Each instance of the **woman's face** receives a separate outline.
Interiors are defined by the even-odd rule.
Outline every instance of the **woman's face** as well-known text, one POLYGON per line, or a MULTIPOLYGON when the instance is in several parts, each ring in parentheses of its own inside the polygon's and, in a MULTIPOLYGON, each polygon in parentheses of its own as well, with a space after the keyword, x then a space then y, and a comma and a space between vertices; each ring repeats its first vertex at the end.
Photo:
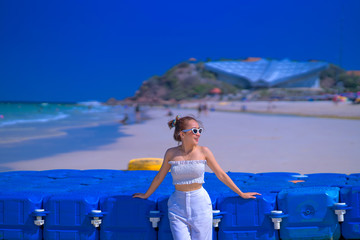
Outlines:
MULTIPOLYGON (((182 136, 183 136, 182 141, 182 142, 187 144, 189 143, 193 143, 191 144, 197 145, 199 141, 200 135, 200 134, 198 131, 195 135, 191 130, 186 132, 181 132, 182 136)), ((186 129, 190 129, 194 128, 198 129, 199 128, 199 124, 194 120, 189 120, 186 125, 186 129)), ((185 130, 184 128, 183 130, 185 130)))

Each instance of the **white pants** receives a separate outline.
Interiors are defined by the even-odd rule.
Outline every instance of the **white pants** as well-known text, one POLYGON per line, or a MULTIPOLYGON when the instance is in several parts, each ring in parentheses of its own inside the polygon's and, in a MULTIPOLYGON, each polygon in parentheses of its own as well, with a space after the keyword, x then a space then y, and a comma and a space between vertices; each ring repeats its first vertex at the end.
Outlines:
POLYGON ((204 188, 199 189, 194 191, 185 192, 176 190, 170 197, 168 203, 168 214, 170 225, 171 230, 174 240, 212 240, 212 230, 213 232, 212 223, 213 216, 212 211, 212 206, 210 198, 208 194, 204 188))

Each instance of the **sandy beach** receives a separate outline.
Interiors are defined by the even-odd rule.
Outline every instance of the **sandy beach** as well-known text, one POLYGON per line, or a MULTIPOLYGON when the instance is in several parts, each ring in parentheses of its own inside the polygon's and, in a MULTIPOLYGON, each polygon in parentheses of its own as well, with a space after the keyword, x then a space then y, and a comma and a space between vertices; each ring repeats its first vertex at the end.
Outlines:
POLYGON ((191 108, 195 109, 201 103, 206 103, 209 107, 213 107, 217 110, 226 111, 237 112, 260 113, 284 115, 293 115, 302 116, 331 118, 346 119, 355 119, 360 120, 360 105, 353 104, 349 102, 342 102, 334 103, 330 101, 295 101, 291 102, 287 101, 208 101, 206 102, 198 102, 188 103, 181 105, 185 108, 191 108))
MULTIPOLYGON (((311 117, 289 115, 241 113, 235 112, 209 111, 205 116, 204 112, 199 116, 194 109, 172 109, 173 113, 183 116, 192 114, 200 119, 205 127, 205 131, 200 140, 200 145, 208 146, 213 152, 217 160, 225 171, 248 172, 254 173, 265 172, 280 172, 285 171, 303 173, 318 173, 322 172, 343 173, 360 173, 360 165, 358 161, 360 154, 360 120, 355 120, 311 117)), ((162 108, 152 108, 147 113, 152 119, 136 124, 123 126, 117 130, 123 135, 113 143, 84 150, 57 154, 52 156, 23 161, 9 162, 0 164, 1 168, 11 170, 80 169, 127 169, 128 161, 134 158, 151 157, 162 158, 166 149, 178 145, 172 138, 172 132, 165 123, 171 118, 166 116, 167 110, 162 108)), ((295 103, 277 103, 277 109, 297 109, 298 113, 309 114, 317 110, 324 110, 324 103, 313 103, 306 108, 302 108, 295 103)), ((359 113, 360 106, 352 106, 351 117, 359 113)), ((351 116, 345 114, 347 110, 341 110, 342 106, 334 106, 339 108, 344 116, 351 116)), ((239 106, 232 104, 227 104, 228 108, 236 108, 239 106)), ((331 111, 327 110, 326 114, 333 115, 331 111)), ((266 107, 266 103, 261 107, 266 107)))

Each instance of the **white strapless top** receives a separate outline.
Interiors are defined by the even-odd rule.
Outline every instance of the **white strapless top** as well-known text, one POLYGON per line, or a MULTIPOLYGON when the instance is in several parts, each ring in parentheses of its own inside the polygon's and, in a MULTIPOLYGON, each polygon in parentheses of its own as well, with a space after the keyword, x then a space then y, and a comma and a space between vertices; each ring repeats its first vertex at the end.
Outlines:
POLYGON ((173 180, 173 184, 175 185, 179 184, 180 185, 185 184, 200 183, 204 183, 204 174, 205 170, 206 160, 185 160, 181 161, 168 161, 171 166, 171 173, 173 180))

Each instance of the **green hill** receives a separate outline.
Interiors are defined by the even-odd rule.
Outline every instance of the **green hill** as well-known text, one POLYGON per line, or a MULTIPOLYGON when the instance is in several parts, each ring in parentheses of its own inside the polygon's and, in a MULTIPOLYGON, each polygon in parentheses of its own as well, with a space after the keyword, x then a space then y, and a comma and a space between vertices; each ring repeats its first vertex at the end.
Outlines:
POLYGON ((204 63, 192 63, 182 62, 169 70, 162 76, 154 76, 144 82, 136 93, 132 100, 148 102, 157 102, 163 100, 175 100, 177 101, 187 99, 202 98, 209 94, 212 89, 219 88, 223 94, 236 93, 238 88, 224 82, 217 80, 214 74, 204 69, 204 63))
MULTIPOLYGON (((169 70, 162 76, 154 76, 143 82, 143 83, 136 93, 134 97, 128 98, 127 100, 146 103, 161 103, 165 101, 176 102, 176 101, 192 99, 200 99, 210 94, 211 90, 218 87, 221 91, 221 94, 232 94, 237 93, 240 89, 237 87, 222 81, 217 80, 215 75, 209 71, 205 70, 203 62, 195 63, 183 62, 176 65, 169 70)), ((328 69, 325 70, 320 73, 320 85, 324 92, 333 93, 338 93, 350 91, 360 91, 360 77, 347 74, 347 72, 336 65, 330 64, 328 69)), ((303 91, 303 94, 308 95, 308 92, 301 89, 273 89, 272 91, 278 92, 279 91, 286 92, 286 95, 293 96, 291 95, 298 96, 303 91)), ((264 92, 269 92, 269 89, 252 89, 253 92, 258 92, 260 95, 264 92)), ((111 102, 117 102, 113 98, 111 102)))

